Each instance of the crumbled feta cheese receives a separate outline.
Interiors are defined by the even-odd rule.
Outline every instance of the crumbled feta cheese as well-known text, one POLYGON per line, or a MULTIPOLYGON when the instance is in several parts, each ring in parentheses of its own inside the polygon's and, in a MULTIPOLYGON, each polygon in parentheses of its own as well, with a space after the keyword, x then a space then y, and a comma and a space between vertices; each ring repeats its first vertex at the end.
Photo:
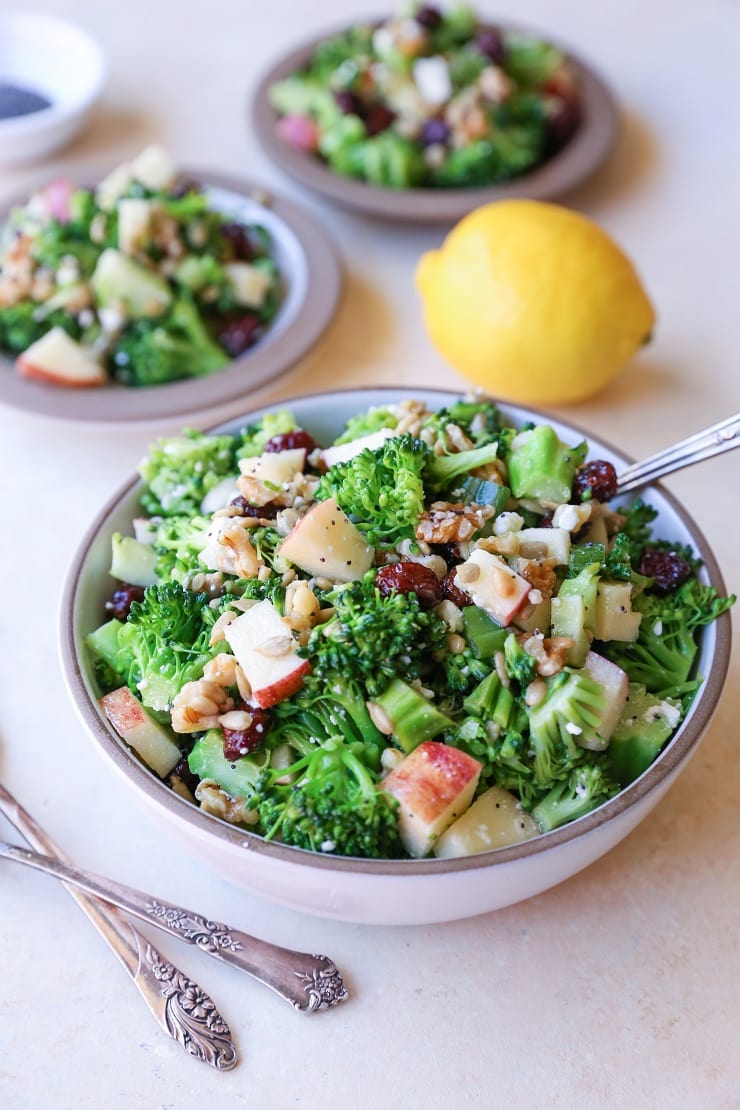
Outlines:
POLYGON ((649 708, 645 713, 644 718, 649 723, 662 718, 671 729, 676 728, 681 718, 681 710, 665 699, 657 705, 649 708))
POLYGON ((331 840, 326 840, 320 844, 320 849, 322 852, 329 853, 334 851, 336 847, 335 842, 331 840))
POLYGON ((95 319, 95 315, 91 309, 88 308, 81 311, 78 316, 78 322, 81 328, 85 329, 91 326, 95 319))
POLYGON ((539 605, 543 600, 543 596, 540 590, 536 589, 530 589, 528 596, 528 602, 533 605, 539 605))
POLYGON ((663 625, 661 620, 657 620, 653 626, 652 631, 654 636, 658 637, 662 635, 663 625))
POLYGON ((553 528, 560 528, 572 533, 576 532, 590 519, 592 512, 592 505, 589 501, 579 505, 559 505, 553 515, 552 524, 553 528))
POLYGON ((573 722, 567 722, 565 726, 566 727, 566 731, 572 735, 577 736, 582 734, 583 730, 582 728, 573 722))
POLYGON ((522 530, 524 522, 523 516, 515 512, 501 512, 495 520, 493 527, 494 534, 498 536, 508 532, 517 532, 522 530))
POLYGON ((98 315, 103 331, 109 334, 114 333, 120 330, 126 322, 126 318, 124 314, 116 308, 108 307, 101 307, 98 311, 98 315))
POLYGON ((420 94, 427 104, 435 106, 444 104, 452 96, 452 85, 448 65, 444 57, 437 55, 430 57, 420 58, 415 61, 413 67, 413 75, 416 86, 420 94))

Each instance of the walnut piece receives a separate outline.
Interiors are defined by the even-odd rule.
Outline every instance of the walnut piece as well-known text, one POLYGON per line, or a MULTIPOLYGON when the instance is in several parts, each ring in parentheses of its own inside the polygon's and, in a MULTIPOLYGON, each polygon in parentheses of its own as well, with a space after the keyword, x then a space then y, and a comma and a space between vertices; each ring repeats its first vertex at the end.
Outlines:
POLYGON ((416 528, 416 538, 421 541, 434 544, 457 542, 464 542, 471 539, 493 514, 493 508, 489 506, 467 505, 463 503, 434 502, 428 511, 421 516, 416 528))

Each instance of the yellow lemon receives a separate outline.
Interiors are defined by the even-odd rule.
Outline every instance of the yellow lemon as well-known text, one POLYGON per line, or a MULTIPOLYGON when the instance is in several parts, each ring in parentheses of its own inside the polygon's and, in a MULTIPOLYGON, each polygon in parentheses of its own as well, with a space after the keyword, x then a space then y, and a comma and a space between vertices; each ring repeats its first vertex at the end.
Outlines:
POLYGON ((442 247, 421 257, 415 278, 423 299, 425 327, 439 352, 462 375, 500 398, 516 402, 552 404, 578 401, 596 392, 611 380, 649 337, 656 321, 653 307, 630 260, 600 227, 580 214, 560 206, 528 200, 510 200, 485 205, 469 214, 451 230, 442 247))

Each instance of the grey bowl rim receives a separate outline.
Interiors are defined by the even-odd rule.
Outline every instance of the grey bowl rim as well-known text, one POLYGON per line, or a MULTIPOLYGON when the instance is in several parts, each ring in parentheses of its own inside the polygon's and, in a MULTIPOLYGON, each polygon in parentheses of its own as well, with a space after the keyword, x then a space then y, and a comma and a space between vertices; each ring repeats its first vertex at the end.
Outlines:
MULTIPOLYGON (((716 709, 728 672, 732 638, 730 615, 726 612, 715 622, 716 642, 709 675, 704 678, 690 715, 651 766, 618 795, 582 818, 519 844, 453 859, 379 860, 325 855, 266 840, 253 832, 213 817, 179 796, 136 759, 100 713, 87 691, 80 661, 83 649, 76 636, 76 621, 81 572, 90 548, 111 515, 141 481, 136 477, 123 484, 104 505, 84 535, 69 566, 62 593, 59 617, 59 644, 64 674, 70 696, 90 735, 134 787, 203 834, 226 840, 230 845, 281 862, 326 871, 336 871, 379 876, 421 876, 491 868, 545 852, 586 836, 644 799, 676 771, 700 741, 716 709)), ((262 414, 300 401, 371 392, 376 395, 413 396, 414 387, 366 386, 295 395, 224 420, 206 430, 212 432, 257 418, 262 414)), ((711 584, 724 596, 726 588, 720 568, 704 535, 674 495, 657 482, 646 488, 659 492, 690 533, 711 584)), ((555 420, 591 443, 591 434, 578 425, 535 408, 500 402, 503 413, 544 421, 555 420)), ((599 436, 592 438, 627 463, 635 461, 599 436)), ((452 400, 460 397, 464 390, 418 389, 452 400)))

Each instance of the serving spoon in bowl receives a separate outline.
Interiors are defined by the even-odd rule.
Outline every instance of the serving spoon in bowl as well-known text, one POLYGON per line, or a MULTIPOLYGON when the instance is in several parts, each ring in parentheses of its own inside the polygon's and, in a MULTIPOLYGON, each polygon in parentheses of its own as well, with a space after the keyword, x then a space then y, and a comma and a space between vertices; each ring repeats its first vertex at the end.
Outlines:
POLYGON ((733 449, 740 447, 740 414, 736 414, 624 469, 617 477, 617 495, 637 489, 666 475, 733 449))

